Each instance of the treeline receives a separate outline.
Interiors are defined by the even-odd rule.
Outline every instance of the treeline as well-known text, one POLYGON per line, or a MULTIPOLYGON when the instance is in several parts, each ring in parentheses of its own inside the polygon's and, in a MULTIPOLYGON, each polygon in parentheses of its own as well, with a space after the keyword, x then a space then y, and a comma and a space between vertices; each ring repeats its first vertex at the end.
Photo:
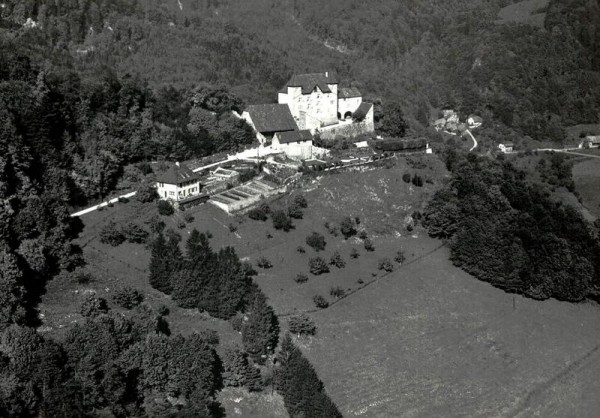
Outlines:
POLYGON ((448 240, 453 263, 478 278, 508 291, 520 293, 538 299, 554 298, 570 301, 580 301, 589 297, 596 298, 600 289, 600 244, 597 233, 574 208, 551 200, 549 191, 528 181, 525 173, 516 169, 509 162, 481 157, 458 155, 454 152, 447 152, 447 166, 452 172, 452 181, 435 194, 424 213, 423 223, 428 229, 430 235, 448 240))
POLYGON ((214 396, 220 386, 220 363, 215 350, 218 340, 211 332, 196 333, 186 337, 170 335, 164 318, 143 305, 124 315, 108 311, 100 299, 94 299, 98 308, 89 310, 85 322, 73 326, 61 342, 38 334, 34 329, 13 325, 3 332, 0 347, 0 415, 27 417, 49 416, 76 417, 104 414, 108 416, 171 416, 175 414, 206 417, 220 415, 214 396))
POLYGON ((159 232, 152 245, 149 280, 153 287, 172 296, 179 306, 186 308, 196 308, 218 318, 230 320, 233 327, 241 333, 244 352, 228 352, 227 378, 233 382, 249 382, 248 370, 256 372, 251 364, 270 364, 276 367, 275 382, 277 389, 284 398, 285 406, 292 417, 301 414, 305 416, 342 417, 335 405, 323 390, 323 385, 310 363, 293 344, 288 334, 284 339, 279 352, 273 357, 279 341, 279 322, 266 297, 251 278, 256 273, 250 264, 241 262, 233 248, 227 247, 216 252, 211 249, 208 234, 200 233, 194 229, 185 243, 185 257, 179 248, 179 239, 173 234, 167 239, 159 232), (251 362, 245 359, 246 354, 251 362), (245 364, 250 364, 249 370, 245 364))

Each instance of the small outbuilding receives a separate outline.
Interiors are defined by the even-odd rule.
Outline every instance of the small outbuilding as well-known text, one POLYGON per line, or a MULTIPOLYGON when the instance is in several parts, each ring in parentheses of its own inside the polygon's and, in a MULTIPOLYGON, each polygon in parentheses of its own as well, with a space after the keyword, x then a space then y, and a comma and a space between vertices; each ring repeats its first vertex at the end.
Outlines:
POLYGON ((312 157, 312 152, 313 136, 309 130, 299 130, 301 131, 279 132, 275 133, 273 137, 272 146, 273 148, 278 149, 284 152, 288 158, 295 159, 307 159, 312 157))
POLYGON ((504 153, 509 153, 513 152, 513 143, 507 142, 508 143, 500 144, 498 146, 499 150, 504 153))

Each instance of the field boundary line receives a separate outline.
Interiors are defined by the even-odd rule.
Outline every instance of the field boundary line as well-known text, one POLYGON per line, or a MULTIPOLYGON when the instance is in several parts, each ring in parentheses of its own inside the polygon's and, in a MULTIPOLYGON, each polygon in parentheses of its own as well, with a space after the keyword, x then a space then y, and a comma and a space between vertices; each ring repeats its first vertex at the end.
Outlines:
POLYGON ((422 260, 436 252, 447 245, 444 242, 433 249, 411 260, 400 265, 400 267, 390 272, 387 272, 380 276, 351 291, 330 303, 327 308, 317 308, 301 311, 283 313, 277 314, 280 318, 293 316, 302 313, 314 313, 326 310, 373 284, 382 280, 394 273, 399 272, 402 268, 422 260))
POLYGON ((566 377, 582 368, 585 364, 593 355, 597 354, 600 347, 600 345, 597 345, 580 357, 574 360, 560 371, 556 374, 546 381, 541 383, 528 392, 524 398, 519 402, 507 416, 512 418, 524 413, 531 403, 533 398, 544 392, 561 380, 566 377))

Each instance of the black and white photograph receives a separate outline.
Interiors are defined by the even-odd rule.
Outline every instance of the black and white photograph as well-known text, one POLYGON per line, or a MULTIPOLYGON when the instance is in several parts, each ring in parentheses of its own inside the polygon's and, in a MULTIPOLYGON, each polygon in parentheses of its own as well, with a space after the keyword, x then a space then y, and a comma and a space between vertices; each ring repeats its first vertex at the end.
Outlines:
POLYGON ((0 0, 0 418, 374 418, 598 418, 600 409, 600 0, 0 0))

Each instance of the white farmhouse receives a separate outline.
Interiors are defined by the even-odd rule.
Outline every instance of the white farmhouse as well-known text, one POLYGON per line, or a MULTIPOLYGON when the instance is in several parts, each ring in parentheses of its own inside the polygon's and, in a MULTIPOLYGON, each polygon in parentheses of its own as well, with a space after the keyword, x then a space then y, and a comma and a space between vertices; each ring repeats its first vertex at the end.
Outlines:
POLYGON ((288 158, 303 160, 312 158, 312 143, 313 137, 309 130, 300 130, 302 131, 280 132, 275 134, 273 138, 272 147, 284 152, 288 158))
POLYGON ((157 175, 157 191, 160 199, 175 202, 179 202, 191 199, 200 195, 201 186, 200 183, 200 176, 185 166, 178 163, 175 163, 167 170, 157 175))

